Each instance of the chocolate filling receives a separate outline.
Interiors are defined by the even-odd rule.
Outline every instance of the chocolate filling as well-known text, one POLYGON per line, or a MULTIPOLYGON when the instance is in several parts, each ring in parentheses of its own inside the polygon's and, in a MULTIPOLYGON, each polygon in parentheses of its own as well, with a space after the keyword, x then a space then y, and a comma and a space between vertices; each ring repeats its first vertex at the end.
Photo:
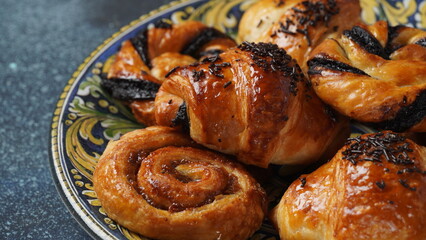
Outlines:
POLYGON ((113 97, 122 100, 139 100, 154 99, 158 90, 161 85, 146 80, 140 79, 129 79, 113 78, 109 79, 105 77, 101 77, 101 86, 113 97))
POLYGON ((426 48, 426 38, 425 38, 423 39, 422 39, 414 43, 416 44, 426 48))
POLYGON ((326 69, 328 69, 333 71, 337 71, 348 72, 357 74, 362 75, 367 75, 368 77, 368 74, 361 70, 357 68, 351 66, 342 62, 337 61, 323 57, 315 57, 307 62, 309 68, 308 73, 309 75, 313 75, 320 74, 326 69))
POLYGON ((419 94, 418 94, 415 100, 411 105, 405 106, 401 108, 393 119, 385 121, 378 123, 373 123, 372 125, 377 128, 391 130, 397 132, 403 132, 407 130, 424 119, 426 116, 426 90, 424 90, 419 94))
POLYGON ((189 132, 190 126, 189 119, 187 113, 187 107, 185 102, 183 102, 179 107, 178 111, 175 118, 172 121, 172 126, 170 127, 182 126, 182 128, 185 132, 189 132))
POLYGON ((346 30, 343 32, 343 36, 344 35, 356 43, 361 47, 365 49, 369 53, 377 55, 385 59, 389 59, 389 55, 387 54, 386 53, 385 49, 383 48, 378 40, 366 30, 358 26, 354 26, 351 30, 346 30))
POLYGON ((209 49, 211 50, 204 51, 199 54, 201 58, 202 57, 216 56, 224 52, 223 50, 217 49, 209 49))
POLYGON ((393 41, 399 34, 402 29, 406 27, 402 25, 395 26, 393 27, 388 24, 388 38, 387 43, 385 48, 386 56, 388 56, 388 57, 395 51, 403 46, 404 45, 392 43, 394 42, 393 41))
POLYGON ((186 44, 182 51, 181 52, 182 54, 189 55, 197 59, 201 57, 199 53, 199 51, 204 45, 213 40, 219 38, 228 38, 230 39, 227 35, 213 28, 206 28, 197 35, 193 40, 186 44))
POLYGON ((130 39, 131 42, 134 47, 137 51, 143 62, 150 68, 152 67, 148 54, 148 47, 147 30, 145 30, 140 32, 136 35, 136 36, 130 39))

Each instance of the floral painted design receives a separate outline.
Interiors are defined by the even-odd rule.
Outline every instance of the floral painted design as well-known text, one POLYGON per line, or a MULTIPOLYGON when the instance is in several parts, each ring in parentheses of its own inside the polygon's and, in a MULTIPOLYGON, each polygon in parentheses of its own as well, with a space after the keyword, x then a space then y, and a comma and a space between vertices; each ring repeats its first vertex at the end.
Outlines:
POLYGON ((361 0, 360 2, 363 10, 362 14, 362 18, 366 23, 371 24, 379 20, 388 20, 392 26, 399 25, 401 24, 424 29, 426 28, 426 6, 424 1, 418 0, 404 0, 400 1, 392 0, 378 0, 374 1, 368 0, 361 0))
MULTIPOLYGON (((92 175, 98 160, 109 140, 116 139, 125 133, 143 126, 136 122, 133 116, 127 107, 104 92, 100 86, 100 76, 102 67, 118 49, 120 42, 134 34, 138 28, 146 28, 150 23, 163 17, 177 23, 188 20, 198 20, 222 30, 231 36, 236 36, 239 20, 246 9, 257 0, 214 0, 210 1, 200 0, 191 1, 185 0, 179 0, 146 15, 124 27, 117 33, 107 40, 86 59, 73 76, 59 99, 52 123, 52 167, 58 183, 58 188, 62 189, 65 201, 69 202, 69 206, 80 216, 80 222, 100 238, 123 239, 147 239, 118 225, 106 215, 93 189, 92 180, 92 175)), ((411 24, 418 27, 426 28, 426 2, 412 0, 396 1, 376 0, 378 1, 361 0, 361 5, 363 9, 362 18, 366 23, 372 23, 379 19, 387 19, 392 25, 403 24, 411 24)), ((279 200, 285 187, 290 182, 283 182, 281 178, 276 178, 265 188, 270 198, 271 206, 279 200)), ((277 233, 269 222, 265 222, 261 229, 252 236, 252 240, 269 239, 267 240, 279 239, 277 233)), ((358 125, 358 132, 371 132, 372 130, 358 125)), ((352 135, 358 135, 356 131, 352 135)))

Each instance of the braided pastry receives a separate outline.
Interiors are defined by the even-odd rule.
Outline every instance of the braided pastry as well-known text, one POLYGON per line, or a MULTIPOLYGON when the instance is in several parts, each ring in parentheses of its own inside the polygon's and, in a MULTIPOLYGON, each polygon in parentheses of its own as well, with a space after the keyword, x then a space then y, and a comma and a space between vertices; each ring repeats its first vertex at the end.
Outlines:
POLYGON ((313 51, 309 61, 309 74, 313 87, 320 98, 341 113, 361 122, 370 123, 379 128, 392 130, 397 132, 408 131, 426 132, 426 32, 413 28, 401 26, 391 27, 384 21, 380 21, 371 26, 361 24, 346 31, 338 38, 326 40, 313 51))
POLYGON ((282 198, 278 206, 272 211, 271 218, 278 229, 281 239, 328 240, 372 239, 381 240, 396 239, 400 240, 409 239, 416 240, 426 239, 426 219, 425 215, 426 203, 426 148, 417 145, 411 141, 391 132, 368 134, 349 140, 333 159, 309 175, 303 175, 290 186, 282 198))
POLYGON ((237 48, 230 49, 217 56, 206 59, 199 63, 176 69, 161 86, 155 101, 156 121, 158 125, 171 126, 182 125, 184 129, 188 129, 192 138, 197 142, 209 148, 228 154, 236 155, 238 160, 245 163, 267 168, 269 163, 280 164, 307 164, 319 159, 336 137, 346 125, 346 121, 341 121, 314 94, 296 62, 283 50, 272 44, 261 43, 257 44, 245 42, 237 48))
POLYGON ((258 183, 237 163, 228 160, 222 155, 205 150, 197 149, 192 140, 173 129, 165 127, 150 127, 145 129, 138 130, 125 134, 120 140, 110 142, 100 159, 95 171, 93 180, 95 192, 107 214, 121 225, 144 236, 156 239, 245 239, 252 235, 260 226, 263 220, 266 208, 266 198, 265 193, 258 183))
POLYGON ((249 8, 244 14, 240 22, 238 36, 239 40, 248 41, 273 43, 286 50, 289 55, 293 57, 305 72, 307 59, 312 49, 329 36, 338 33, 360 21, 360 7, 359 0, 273 0, 261 0, 249 8))
POLYGON ((132 38, 123 42, 121 47, 110 64, 106 65, 107 77, 103 79, 102 86, 116 98, 130 102, 130 106, 134 115, 138 121, 147 125, 155 125, 153 108, 155 104, 153 100, 158 89, 168 72, 178 66, 190 64, 197 61, 197 59, 216 54, 230 47, 235 46, 235 42, 224 34, 213 28, 208 27, 201 22, 189 21, 179 24, 173 25, 163 21, 159 21, 152 28, 140 32, 132 38))

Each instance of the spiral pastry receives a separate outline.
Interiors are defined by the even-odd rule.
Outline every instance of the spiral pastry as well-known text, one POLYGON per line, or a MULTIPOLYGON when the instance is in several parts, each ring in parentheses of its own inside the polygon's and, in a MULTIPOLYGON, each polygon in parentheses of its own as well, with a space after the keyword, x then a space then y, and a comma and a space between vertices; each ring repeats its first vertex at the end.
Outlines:
POLYGON ((267 168, 269 163, 282 164, 303 164, 315 161, 322 155, 346 124, 318 99, 312 90, 296 62, 283 50, 272 44, 261 43, 257 44, 245 42, 237 48, 230 49, 217 56, 206 59, 199 63, 176 69, 170 75, 160 88, 155 101, 156 120, 158 125, 171 126, 181 125, 189 131, 192 138, 197 142, 209 148, 228 154, 236 155, 238 160, 245 163, 267 168))
POLYGON ((361 24, 343 32, 343 34, 337 38, 326 40, 313 51, 309 61, 309 74, 313 87, 320 98, 341 113, 361 122, 368 123, 379 128, 401 132, 405 131, 426 132, 426 32, 421 30, 402 26, 390 27, 387 22, 380 21, 370 26, 361 24))
POLYGON ((137 130, 123 135, 120 140, 110 142, 100 159, 95 170, 93 181, 96 194, 107 214, 121 225, 144 236, 157 239, 245 239, 252 235, 260 226, 263 220, 266 208, 266 198, 265 193, 258 183, 237 163, 227 159, 222 155, 205 150, 197 149, 197 145, 187 137, 173 129, 165 127, 150 127, 145 129, 137 130))
POLYGON ((240 40, 252 42, 264 42, 277 44, 281 48, 285 49, 289 55, 293 57, 301 67, 304 72, 307 72, 306 61, 311 51, 320 43, 325 39, 350 27, 360 21, 360 14, 361 10, 359 0, 273 0, 261 0, 249 8, 244 14, 240 22, 238 36, 240 40))
POLYGON ((102 86, 116 98, 121 100, 128 101, 133 113, 138 121, 147 125, 154 125, 155 123, 153 108, 154 104, 153 100, 158 89, 168 72, 176 67, 191 64, 201 58, 207 57, 218 53, 230 47, 235 46, 235 42, 229 37, 215 29, 207 26, 200 22, 190 21, 175 25, 161 20, 148 29, 140 32, 135 36, 129 40, 124 41, 120 49, 112 60, 106 66, 104 70, 108 74, 102 81, 102 86))
POLYGON ((271 218, 278 228, 281 239, 326 240, 335 240, 368 239, 385 240, 396 239, 401 240, 410 239, 417 240, 426 239, 426 178, 426 149, 397 134, 388 131, 380 133, 368 134, 349 140, 333 159, 309 175, 303 175, 288 188, 277 207, 272 211, 271 218))

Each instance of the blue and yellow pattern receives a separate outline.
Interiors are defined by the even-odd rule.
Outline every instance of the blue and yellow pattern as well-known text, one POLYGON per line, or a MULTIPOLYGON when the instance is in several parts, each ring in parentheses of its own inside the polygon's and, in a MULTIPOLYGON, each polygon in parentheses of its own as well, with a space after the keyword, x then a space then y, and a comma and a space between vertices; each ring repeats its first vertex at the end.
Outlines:
MULTIPOLYGON (((90 55, 72 76, 60 97, 53 117, 51 134, 52 140, 52 165, 55 177, 64 199, 72 209, 78 213, 81 223, 87 225, 89 230, 100 238, 123 239, 146 239, 121 227, 108 218, 96 197, 91 181, 94 168, 108 141, 114 139, 131 130, 143 127, 135 121, 128 108, 112 98, 100 88, 100 75, 103 64, 107 64, 107 60, 117 51, 122 41, 134 36, 136 32, 147 27, 151 23, 164 18, 169 19, 176 23, 188 20, 198 20, 224 31, 231 36, 236 36, 238 24, 243 12, 257 0, 217 0, 207 1, 203 0, 193 1, 181 0, 162 7, 132 22, 108 39, 90 55)), ((380 19, 386 19, 393 25, 403 24, 426 29, 426 2, 411 0, 398 1, 390 0, 379 0, 375 1, 361 0, 361 5, 363 9, 362 18, 365 22, 370 24, 380 19)), ((274 228, 266 221, 262 228, 250 239, 279 239, 274 228)), ((278 178, 271 185, 266 187, 272 202, 280 198, 284 187, 287 183, 278 178)), ((361 132, 368 132, 372 130, 362 127, 356 127, 361 132)))
POLYGON ((391 26, 400 25, 400 24, 425 29, 426 27, 426 4, 424 1, 408 0, 401 1, 389 0, 378 0, 374 1, 368 0, 361 0, 361 6, 363 10, 362 14, 362 18, 366 23, 371 24, 379 20, 388 20, 391 26))

